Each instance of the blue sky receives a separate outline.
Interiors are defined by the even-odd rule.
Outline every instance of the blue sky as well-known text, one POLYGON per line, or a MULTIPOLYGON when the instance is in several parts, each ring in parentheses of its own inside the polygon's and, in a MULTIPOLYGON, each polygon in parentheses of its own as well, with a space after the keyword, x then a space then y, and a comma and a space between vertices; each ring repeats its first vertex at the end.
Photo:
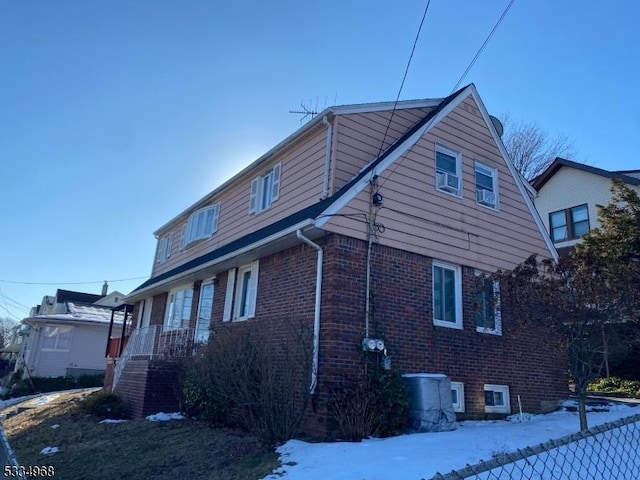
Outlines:
MULTIPOLYGON (((59 287, 98 293, 102 281, 143 277, 110 285, 126 294, 150 274, 155 247, 153 231, 300 127, 300 116, 288 114, 302 103, 314 107, 395 99, 427 0, 271 1, 139 0, 133 1, 27 0, 1 3, 0 10, 0 209, 0 316, 24 317, 32 306, 59 287)), ((490 113, 540 124, 552 134, 566 134, 575 144, 578 160, 606 169, 639 169, 636 143, 640 135, 640 101, 635 86, 640 84, 640 30, 637 25, 640 9, 636 2, 517 0, 464 82, 474 82, 490 113)), ((432 0, 400 99, 439 97, 449 94, 509 1, 432 0)))

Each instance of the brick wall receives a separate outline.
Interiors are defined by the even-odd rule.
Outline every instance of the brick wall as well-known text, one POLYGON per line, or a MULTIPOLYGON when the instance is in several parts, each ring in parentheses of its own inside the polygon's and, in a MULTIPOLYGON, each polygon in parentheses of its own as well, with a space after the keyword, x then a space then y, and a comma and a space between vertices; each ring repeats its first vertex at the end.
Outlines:
MULTIPOLYGON (((432 259, 404 251, 374 244, 372 252, 371 279, 372 311, 368 336, 384 339, 393 365, 404 373, 446 373, 453 381, 464 382, 466 413, 460 417, 487 418, 484 409, 484 384, 509 385, 512 410, 517 409, 517 395, 521 397, 523 409, 527 411, 546 410, 567 395, 566 370, 566 357, 549 346, 548 332, 539 327, 529 326, 525 329, 502 311, 503 335, 494 335, 476 332, 474 308, 476 281, 473 268, 462 267, 463 300, 463 330, 434 326, 432 318, 432 259)), ((360 344, 365 328, 365 314, 366 242, 333 234, 326 245, 323 291, 319 374, 322 382, 319 401, 327 401, 326 392, 331 382, 339 381, 348 372, 355 373, 361 364, 360 344)))

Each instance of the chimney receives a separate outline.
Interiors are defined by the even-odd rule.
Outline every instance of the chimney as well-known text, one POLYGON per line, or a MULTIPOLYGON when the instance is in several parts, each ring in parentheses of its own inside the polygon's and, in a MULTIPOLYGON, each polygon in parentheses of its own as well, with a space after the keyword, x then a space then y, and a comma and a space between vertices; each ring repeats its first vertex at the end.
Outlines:
POLYGON ((106 296, 108 291, 108 285, 107 281, 105 281, 102 287, 102 291, 101 294, 102 296, 106 296))

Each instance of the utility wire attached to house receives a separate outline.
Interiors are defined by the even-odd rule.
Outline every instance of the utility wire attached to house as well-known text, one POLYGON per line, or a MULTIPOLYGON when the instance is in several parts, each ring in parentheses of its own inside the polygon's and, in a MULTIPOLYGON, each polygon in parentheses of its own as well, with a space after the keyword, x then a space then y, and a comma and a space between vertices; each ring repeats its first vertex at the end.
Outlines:
POLYGON ((511 0, 507 6, 500 17, 487 37, 468 66, 455 85, 452 90, 451 93, 455 92, 461 84, 481 54, 510 9, 513 4, 516 0, 511 0))
POLYGON ((6 280, 0 279, 0 283, 4 283, 22 285, 78 285, 99 284, 103 284, 105 281, 109 283, 121 282, 125 281, 147 279, 150 277, 146 276, 142 276, 140 277, 133 277, 121 279, 109 280, 84 281, 80 282, 30 282, 18 281, 6 280))
POLYGON ((398 91, 390 117, 386 127, 384 135, 380 146, 379 151, 377 156, 379 157, 383 150, 387 135, 394 116, 398 101, 406 79, 412 60, 423 25, 428 11, 431 0, 428 0, 416 35, 409 59, 407 63, 406 67, 400 87, 398 91))

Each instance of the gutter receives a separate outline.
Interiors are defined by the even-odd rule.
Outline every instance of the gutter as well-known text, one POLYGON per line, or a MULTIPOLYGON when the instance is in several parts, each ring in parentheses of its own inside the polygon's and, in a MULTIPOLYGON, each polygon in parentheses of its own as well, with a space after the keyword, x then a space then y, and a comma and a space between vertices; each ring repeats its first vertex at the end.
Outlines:
POLYGON ((325 161, 323 177, 323 181, 322 200, 326 199, 328 195, 329 175, 330 171, 331 153, 332 131, 332 124, 327 120, 327 116, 323 116, 322 122, 327 128, 326 148, 325 153, 325 161))
POLYGON ((296 232, 297 237, 309 245, 317 251, 316 286, 315 296, 314 319, 313 344, 313 350, 312 371, 310 389, 310 393, 314 395, 317 385, 319 346, 320 314, 321 300, 322 275, 323 269, 323 248, 303 235, 301 230, 299 228, 296 232))

